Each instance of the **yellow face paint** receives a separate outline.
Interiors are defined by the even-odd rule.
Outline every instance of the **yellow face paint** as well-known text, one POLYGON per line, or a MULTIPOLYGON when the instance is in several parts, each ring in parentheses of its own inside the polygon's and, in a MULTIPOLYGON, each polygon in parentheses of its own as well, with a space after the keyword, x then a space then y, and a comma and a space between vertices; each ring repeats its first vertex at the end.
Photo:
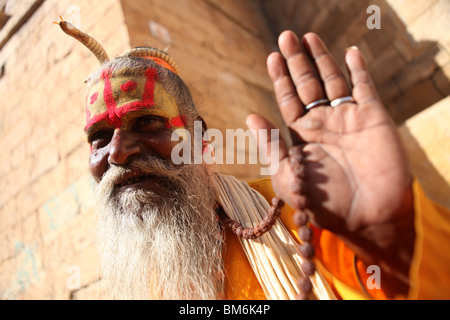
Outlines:
POLYGON ((163 117, 167 119, 167 127, 180 128, 184 127, 184 117, 180 115, 179 110, 174 98, 168 94, 161 84, 157 80, 157 74, 155 69, 149 68, 143 75, 131 76, 125 76, 111 77, 111 70, 104 70, 101 76, 101 80, 91 88, 87 100, 87 104, 86 108, 87 118, 86 132, 90 131, 90 127, 104 126, 109 127, 120 128, 129 115, 153 115, 163 117))

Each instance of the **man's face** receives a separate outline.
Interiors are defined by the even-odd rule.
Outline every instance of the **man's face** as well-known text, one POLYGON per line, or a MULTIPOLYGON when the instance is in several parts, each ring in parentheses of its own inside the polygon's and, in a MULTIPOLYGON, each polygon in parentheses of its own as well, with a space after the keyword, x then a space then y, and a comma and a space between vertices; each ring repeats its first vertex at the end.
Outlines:
MULTIPOLYGON (((100 121, 93 124, 87 129, 88 135, 88 140, 91 145, 90 166, 91 173, 96 182, 100 182, 102 178, 111 166, 126 166, 132 159, 146 159, 150 157, 160 158, 164 160, 170 161, 172 148, 176 145, 177 141, 171 141, 171 137, 174 127, 171 122, 175 118, 179 117, 179 111, 174 99, 168 94, 160 84, 156 83, 154 92, 155 102, 152 107, 126 113, 121 116, 120 126, 113 126, 106 120, 100 121)), ((131 172, 116 183, 116 187, 123 190, 137 188, 156 188, 160 182, 156 176, 144 175, 138 172, 131 172)))

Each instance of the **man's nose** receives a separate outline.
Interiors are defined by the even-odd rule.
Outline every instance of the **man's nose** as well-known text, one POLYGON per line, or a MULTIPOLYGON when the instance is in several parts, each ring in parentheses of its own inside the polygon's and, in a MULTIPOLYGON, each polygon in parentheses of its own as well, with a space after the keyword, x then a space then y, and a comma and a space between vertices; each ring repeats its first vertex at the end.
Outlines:
POLYGON ((132 133, 128 133, 120 129, 116 129, 113 135, 110 143, 110 147, 108 160, 109 164, 122 165, 126 164, 129 160, 131 156, 141 153, 141 148, 137 140, 134 138, 132 133))

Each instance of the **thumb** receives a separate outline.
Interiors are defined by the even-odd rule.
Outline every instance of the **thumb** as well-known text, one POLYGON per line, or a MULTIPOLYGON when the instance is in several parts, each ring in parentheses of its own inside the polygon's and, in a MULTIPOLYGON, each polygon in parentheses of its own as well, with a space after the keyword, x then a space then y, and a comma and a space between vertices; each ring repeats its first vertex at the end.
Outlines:
POLYGON ((260 115, 252 114, 247 117, 246 123, 253 135, 257 143, 261 162, 266 165, 269 165, 269 171, 262 169, 261 174, 273 175, 277 173, 278 171, 280 161, 288 156, 288 150, 286 142, 281 136, 278 128, 277 128, 269 121, 260 115))

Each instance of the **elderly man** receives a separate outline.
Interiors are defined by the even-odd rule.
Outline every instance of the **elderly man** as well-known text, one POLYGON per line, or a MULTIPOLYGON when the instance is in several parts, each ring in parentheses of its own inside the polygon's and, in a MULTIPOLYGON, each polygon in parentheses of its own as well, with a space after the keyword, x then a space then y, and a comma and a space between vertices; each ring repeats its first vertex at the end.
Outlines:
MULTIPOLYGON (((96 193, 99 215, 98 230, 104 275, 115 298, 200 299, 354 298, 358 297, 375 298, 416 297, 439 284, 419 284, 420 275, 429 265, 424 259, 420 249, 425 241, 422 232, 433 228, 422 224, 422 208, 427 207, 430 212, 440 212, 428 200, 412 177, 393 122, 383 107, 369 75, 361 53, 354 47, 346 52, 346 62, 352 83, 351 87, 318 36, 310 33, 300 39, 288 30, 279 37, 280 53, 272 53, 268 59, 268 68, 282 115, 291 132, 296 149, 289 150, 285 142, 280 139, 278 156, 270 161, 277 161, 279 170, 271 177, 246 184, 216 174, 205 164, 173 164, 172 152, 177 142, 171 138, 177 127, 193 132, 194 121, 202 121, 186 86, 178 76, 175 64, 164 52, 143 47, 110 61, 98 43, 88 45, 104 65, 89 78, 86 133, 91 146, 90 169, 97 186, 96 193), (244 225, 243 212, 270 213, 262 223, 250 217, 250 225, 244 225), (370 287, 369 266, 375 266, 379 282, 370 287)), ((256 131, 275 127, 257 114, 247 118, 247 125, 256 131)), ((268 148, 274 141, 257 141, 261 147, 268 148)), ((72 26, 66 32, 73 36, 76 29, 72 26)), ((62 29, 68 24, 61 22, 62 29)))

